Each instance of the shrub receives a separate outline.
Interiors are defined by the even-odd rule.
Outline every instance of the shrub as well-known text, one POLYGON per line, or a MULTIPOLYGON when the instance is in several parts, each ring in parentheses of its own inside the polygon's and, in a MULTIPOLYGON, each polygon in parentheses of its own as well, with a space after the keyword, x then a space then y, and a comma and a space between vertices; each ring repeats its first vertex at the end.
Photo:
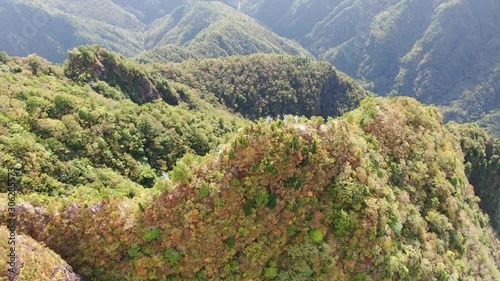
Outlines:
POLYGON ((28 58, 28 66, 31 68, 32 74, 36 75, 37 74, 39 69, 42 64, 41 62, 41 58, 33 54, 29 54, 27 58, 28 58))
POLYGON ((199 189, 199 193, 202 198, 207 197, 210 193, 210 189, 208 184, 206 183, 202 183, 199 189))
POLYGON ((8 65, 0 65, 0 71, 5 72, 10 72, 11 69, 10 68, 8 65))
POLYGON ((268 204, 270 199, 270 195, 268 191, 267 190, 263 190, 260 194, 259 198, 257 200, 257 205, 259 206, 263 206, 268 204))
POLYGON ((302 176, 300 174, 296 173, 294 175, 287 180, 285 181, 284 186, 287 187, 292 188, 299 189, 303 186, 304 180, 302 176))
POLYGON ((264 276, 267 279, 275 279, 278 275, 278 271, 277 267, 269 267, 265 269, 264 276))
POLYGON ((22 72, 22 70, 21 66, 20 66, 16 64, 17 65, 14 65, 11 69, 13 73, 18 73, 22 72))
POLYGON ((342 209, 339 213, 337 218, 335 222, 334 221, 335 231, 336 235, 340 236, 344 236, 349 235, 351 227, 354 224, 353 219, 348 213, 343 210, 342 209))
POLYGON ((71 114, 76 104, 75 98, 73 96, 65 95, 59 95, 54 98, 54 104, 52 117, 59 118, 64 115, 71 114))
POLYGON ((253 205, 251 201, 246 201, 243 206, 245 215, 247 215, 247 216, 252 214, 252 209, 253 205))
POLYGON ((267 205, 268 208, 273 209, 276 207, 277 201, 277 195, 274 193, 270 193, 269 195, 269 199, 267 205))
POLYGON ((184 183, 188 182, 188 181, 191 176, 189 169, 184 163, 178 163, 180 164, 176 165, 170 173, 170 177, 174 183, 184 183))
POLYGON ((141 170, 141 172, 139 178, 139 184, 147 188, 152 188, 155 183, 157 176, 155 172, 152 168, 148 166, 144 166, 141 170))

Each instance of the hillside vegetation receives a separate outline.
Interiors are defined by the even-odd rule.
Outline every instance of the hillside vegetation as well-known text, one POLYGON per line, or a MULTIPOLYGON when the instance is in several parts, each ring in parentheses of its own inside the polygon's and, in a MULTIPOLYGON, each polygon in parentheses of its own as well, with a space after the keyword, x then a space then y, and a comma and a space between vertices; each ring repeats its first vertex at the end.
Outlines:
MULTIPOLYGON (((424 107, 411 98, 384 99, 369 98, 356 110, 326 123, 320 118, 309 119, 287 116, 284 120, 264 121, 249 124, 218 152, 202 157, 185 156, 169 174, 169 179, 158 182, 152 190, 153 197, 113 198, 95 201, 49 197, 37 194, 25 195, 19 207, 25 216, 19 218, 18 223, 23 233, 43 242, 69 262, 78 273, 99 280, 204 280, 219 279, 234 280, 249 279, 272 280, 379 280, 386 279, 409 280, 448 280, 452 279, 499 280, 500 245, 478 205, 478 200, 467 178, 467 169, 461 147, 460 135, 443 126, 443 120, 436 107, 424 107), (80 241, 68 248, 69 241, 80 241)), ((478 128, 463 128, 471 133, 478 128)))
POLYGON ((496 136, 500 136, 500 90, 500 4, 494 0, 475 1, 471 0, 389 0, 360 1, 344 0, 329 1, 321 0, 224 0, 220 1, 182 0, 150 0, 142 1, 120 0, 52 0, 48 1, 4 0, 0 4, 0 48, 12 55, 25 55, 36 53, 52 61, 62 62, 66 57, 66 50, 84 44, 97 44, 143 62, 180 62, 190 58, 211 58, 223 56, 255 54, 261 52, 299 55, 329 62, 352 77, 364 81, 366 89, 383 96, 412 96, 425 103, 438 105, 444 113, 445 121, 476 122, 496 136))
POLYGON ((4 30, 0 34, 0 49, 12 55, 26 55, 35 53, 50 60, 59 62, 64 60, 68 49, 86 44, 97 44, 130 57, 151 49, 156 53, 169 50, 163 59, 170 61, 168 53, 174 50, 182 54, 188 52, 200 58, 233 55, 245 55, 259 52, 268 53, 286 53, 309 56, 309 52, 291 40, 280 37, 261 25, 255 20, 220 2, 150 1, 105 0, 101 1, 91 0, 53 0, 47 1, 5 0, 0 3, 0 23, 4 30))
POLYGON ((338 116, 358 106, 361 100, 369 95, 361 86, 328 63, 312 61, 306 58, 284 55, 257 54, 249 56, 235 56, 217 59, 191 60, 178 64, 170 64, 162 70, 162 75, 171 79, 199 90, 203 93, 213 93, 217 99, 229 108, 251 119, 269 116, 274 117, 287 114, 303 115, 309 117, 314 116, 333 117, 338 116))
POLYGON ((173 167, 177 160, 187 153, 204 155, 226 139, 226 134, 237 129, 238 124, 246 121, 225 111, 222 106, 201 101, 198 94, 186 86, 182 87, 184 100, 175 100, 176 107, 162 101, 163 91, 177 97, 177 84, 171 85, 164 79, 160 79, 138 65, 96 46, 78 48, 71 53, 70 58, 65 67, 53 65, 39 57, 31 56, 24 58, 7 57, 5 64, 0 63, 0 80, 2 105, 0 131, 0 156, 2 179, 7 176, 7 169, 20 161, 23 165, 23 180, 24 192, 35 192, 60 196, 69 196, 79 186, 100 190, 107 187, 117 196, 134 192, 140 186, 151 187, 157 179, 173 167), (64 73, 74 80, 65 77, 64 73))
POLYGON ((241 61, 243 68, 236 73, 228 71, 220 78, 235 79, 238 73, 254 71, 258 61, 279 64, 286 72, 273 72, 277 67, 261 74, 262 81, 248 79, 237 84, 243 89, 260 88, 267 81, 274 92, 244 92, 237 89, 226 89, 219 102, 220 93, 218 89, 201 87, 203 81, 184 79, 182 75, 189 77, 196 75, 201 79, 211 79, 209 72, 202 76, 191 62, 177 65, 149 65, 139 64, 95 45, 80 47, 69 52, 69 57, 64 66, 54 65, 39 57, 32 55, 24 58, 3 56, 0 65, 1 100, 3 101, 0 150, 3 176, 7 174, 7 168, 19 161, 25 163, 23 170, 26 176, 23 183, 26 192, 36 191, 41 193, 64 196, 70 195, 76 186, 86 186, 97 189, 108 187, 115 189, 116 196, 129 193, 134 194, 139 186, 150 187, 175 165, 176 161, 188 153, 204 155, 227 140, 227 135, 248 121, 225 110, 229 109, 256 118, 282 113, 270 109, 275 105, 274 100, 290 99, 288 109, 297 108, 293 113, 309 116, 315 113, 307 104, 317 104, 322 100, 331 100, 328 114, 338 116, 345 111, 355 108, 366 94, 359 87, 326 64, 309 63, 300 65, 293 63, 298 58, 268 55, 204 61, 199 64, 216 63, 223 69, 231 69, 233 60, 241 61), (235 101, 241 99, 243 94, 249 97, 242 110, 235 101), (288 72, 295 73, 294 82, 301 83, 291 87, 288 72), (330 73, 321 73, 321 69, 330 69, 330 73))
POLYGON ((381 1, 359 1, 343 0, 335 1, 313 0, 288 1, 280 0, 242 0, 241 10, 256 18, 281 36, 294 39, 320 59, 328 61, 351 76, 370 83, 369 89, 381 95, 404 95, 416 97, 422 102, 435 104, 444 107, 446 119, 464 122, 481 120, 481 124, 498 135, 500 99, 500 62, 498 55, 500 51, 500 2, 492 0, 478 2, 471 0, 431 0, 413 1, 403 0, 381 1))
POLYGON ((253 19, 220 2, 194 2, 193 4, 178 7, 170 14, 156 21, 145 35, 145 48, 150 49, 156 46, 174 45, 181 46, 186 50, 194 53, 201 57, 218 57, 232 55, 246 55, 259 52, 270 53, 284 53, 308 56, 308 52, 297 44, 290 40, 281 38, 259 24, 253 19))

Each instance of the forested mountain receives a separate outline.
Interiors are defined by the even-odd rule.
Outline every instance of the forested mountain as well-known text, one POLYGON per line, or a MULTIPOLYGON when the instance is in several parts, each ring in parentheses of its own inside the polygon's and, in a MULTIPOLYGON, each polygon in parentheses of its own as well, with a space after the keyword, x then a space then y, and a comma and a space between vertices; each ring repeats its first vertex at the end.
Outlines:
MULTIPOLYGON (((213 279, 310 280, 379 280, 384 278, 404 280, 499 279, 500 245, 478 203, 470 181, 483 174, 492 179, 498 175, 499 146, 477 127, 452 124, 445 126, 437 107, 425 107, 410 98, 370 98, 363 101, 361 107, 336 119, 311 118, 289 116, 276 120, 245 121, 198 97, 206 95, 196 89, 181 95, 188 86, 169 80, 172 90, 180 93, 179 105, 173 107, 160 99, 139 105, 128 100, 119 83, 112 87, 107 75, 75 79, 77 57, 96 57, 88 61, 103 65, 106 74, 106 59, 117 63, 110 69, 120 69, 119 64, 126 64, 151 80, 158 66, 136 65, 96 47, 85 47, 74 51, 64 70, 72 79, 65 78, 60 68, 44 61, 32 62, 35 58, 7 58, 7 66, 14 72, 2 70, 2 129, 2 166, 19 169, 24 187, 17 200, 19 240, 27 246, 19 250, 26 269, 10 275, 4 262, 1 266, 3 277, 37 280, 43 276, 47 280, 80 280, 58 255, 68 262, 79 275, 95 280, 209 280, 213 279), (208 144, 226 143, 202 157, 187 153, 161 180, 156 178, 154 164, 168 163, 164 156, 208 134, 208 144), (40 249, 44 254, 29 259, 31 249, 40 249)), ((498 191, 498 182, 476 183, 476 191, 486 188, 498 191)), ((4 192, 0 198, 2 221, 7 217, 7 198, 4 192)), ((184 152, 202 153, 193 148, 185 147, 184 152)), ((93 73, 83 66, 80 73, 93 73)))
POLYGON ((338 116, 357 106, 362 99, 368 96, 368 92, 355 82, 344 74, 336 70, 328 63, 312 61, 306 58, 283 55, 260 54, 248 56, 237 56, 215 59, 207 59, 199 61, 190 60, 180 64, 170 64, 162 70, 162 75, 169 78, 199 90, 203 93, 213 93, 224 105, 250 119, 269 116, 274 117, 288 114, 329 117, 338 116))
POLYGON ((147 24, 151 23, 155 20, 164 16, 171 13, 174 9, 182 5, 187 3, 189 1, 183 0, 144 0, 140 1, 132 0, 111 0, 115 3, 123 7, 128 11, 136 15, 138 19, 147 24))
POLYGON ((500 135, 499 106, 500 4, 492 0, 286 0, 236 0, 214 1, 180 0, 33 0, 0 0, 0 238, 0 254, 16 264, 0 263, 0 280, 341 280, 500 280, 500 141, 478 125, 500 135), (413 97, 379 97, 405 95, 413 97))
POLYGON ((216 57, 232 55, 245 55, 259 52, 270 53, 285 53, 308 56, 308 52, 291 40, 281 38, 272 32, 260 25, 253 19, 220 2, 196 2, 190 5, 178 7, 170 14, 154 22, 145 35, 145 46, 147 50, 157 46, 173 45, 182 46, 186 50, 194 53, 201 57, 216 57))
POLYGON ((12 55, 27 55, 31 53, 35 53, 52 61, 60 62, 66 58, 66 52, 70 48, 85 44, 100 44, 123 54, 131 56, 143 50, 142 33, 144 26, 136 17, 119 6, 108 0, 99 1, 91 0, 74 1, 70 0, 53 0, 49 1, 41 0, 0 0, 0 24, 2 28, 0 32, 0 49, 12 55))
POLYGON ((0 34, 0 48, 15 56, 35 53, 54 61, 63 61, 67 49, 84 44, 97 44, 129 56, 139 55, 140 61, 180 62, 186 59, 250 54, 259 52, 299 54, 327 61, 352 77, 365 81, 368 89, 380 95, 402 95, 416 97, 419 101, 440 106, 444 111, 446 120, 463 122, 476 121, 494 134, 500 135, 499 89, 500 85, 500 4, 494 0, 475 1, 471 0, 390 0, 361 1, 343 0, 270 0, 216 1, 158 0, 152 1, 108 0, 100 1, 88 0, 72 1, 66 0, 36 1, 18 0, 0 0, 0 24, 3 28, 0 34))
POLYGON ((415 97, 421 101, 442 106, 447 119, 461 121, 480 121, 485 126, 490 126, 490 131, 500 134, 500 112, 500 2, 493 0, 478 1, 468 0, 423 0, 419 1, 401 0, 387 0, 364 1, 340 0, 331 1, 325 0, 288 1, 282 0, 242 0, 240 9, 259 20, 278 34, 296 40, 319 59, 328 61, 349 75, 367 82, 371 90, 382 95, 406 95, 415 97))
POLYGON ((25 182, 25 189, 50 194, 66 194, 74 184, 89 184, 98 182, 108 186, 112 177, 126 190, 137 185, 150 186, 173 167, 178 159, 187 153, 203 155, 227 139, 226 135, 246 120, 227 111, 237 112, 254 119, 286 113, 292 113, 309 116, 325 110, 324 115, 337 116, 356 107, 367 94, 355 82, 334 71, 329 64, 295 60, 299 58, 267 55, 204 61, 197 69, 190 63, 171 65, 142 65, 94 45, 72 50, 64 66, 54 65, 39 57, 32 55, 25 58, 0 57, 0 74, 3 104, 11 105, 4 109, 2 131, 3 139, 0 159, 3 168, 30 157, 26 153, 36 155, 36 163, 23 166, 30 179, 25 182), (242 90, 231 93, 204 83, 212 78, 211 65, 216 63, 221 79, 240 81, 236 84, 242 90), (240 74, 255 71, 250 66, 258 62, 276 65, 261 72, 258 80, 249 75, 246 79, 240 74), (287 107, 276 108, 276 101, 286 101, 287 107), (326 108, 313 108, 324 101, 331 106, 326 108), (258 90, 266 83, 273 92, 258 90), (100 181, 96 179, 109 172, 108 179, 100 181), (236 61, 240 69, 235 68, 236 61))
POLYGON ((53 61, 62 61, 66 56, 66 51, 71 48, 86 44, 98 44, 128 56, 133 56, 143 51, 160 47, 156 52, 164 46, 170 49, 193 53, 193 57, 215 57, 231 55, 243 55, 261 52, 266 53, 287 53, 308 56, 312 56, 296 42, 278 36, 249 17, 225 4, 217 2, 153 1, 138 1, 53 0, 49 1, 41 0, 0 0, 0 7, 0 49, 12 55, 26 55, 34 53, 53 61))

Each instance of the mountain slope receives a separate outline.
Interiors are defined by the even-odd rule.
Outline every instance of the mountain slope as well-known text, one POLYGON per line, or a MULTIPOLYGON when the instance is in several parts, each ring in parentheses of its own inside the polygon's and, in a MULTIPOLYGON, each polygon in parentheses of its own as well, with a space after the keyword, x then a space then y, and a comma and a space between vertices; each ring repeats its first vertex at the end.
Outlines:
POLYGON ((220 2, 194 2, 191 4, 178 7, 170 14, 155 22, 145 35, 145 44, 148 49, 158 46, 171 45, 181 46, 190 51, 195 53, 202 57, 216 57, 232 55, 245 55, 258 52, 271 53, 285 53, 309 56, 308 52, 297 44, 290 40, 281 38, 260 25, 253 19, 220 2))
POLYGON ((101 1, 89 0, 74 1, 58 0, 45 1, 3 0, 0 3, 0 25, 4 27, 0 33, 0 48, 12 55, 27 55, 34 52, 52 61, 62 62, 66 57, 66 52, 69 48, 91 43, 100 44, 126 55, 131 56, 137 53, 143 49, 141 38, 144 25, 131 14, 108 0, 101 1))
POLYGON ((152 23, 155 19, 161 18, 170 13, 176 8, 188 2, 184 0, 144 0, 140 1, 132 0, 111 0, 115 3, 123 7, 128 11, 136 15, 138 19, 147 24, 152 23))
POLYGON ((220 2, 187 2, 183 1, 171 2, 139 2, 103 0, 105 1, 85 0, 74 1, 66 0, 37 1, 17 0, 1 0, 0 5, 0 24, 2 28, 0 35, 0 49, 12 55, 25 55, 36 53, 52 61, 63 61, 69 48, 87 44, 99 44, 109 49, 127 56, 134 56, 140 52, 158 47, 155 52, 162 51, 164 46, 176 49, 183 48, 178 52, 192 52, 198 57, 215 57, 231 55, 245 55, 259 52, 270 53, 287 53, 307 56, 311 56, 307 51, 291 40, 280 37, 260 25, 253 19, 220 2))
MULTIPOLYGON (((0 77, 1 101, 8 106, 2 108, 0 130, 0 159, 2 175, 7 176, 6 168, 19 161, 26 162, 23 172, 26 174, 25 191, 64 196, 69 196, 81 186, 92 189, 109 191, 118 196, 136 192, 140 186, 150 187, 172 168, 182 156, 189 153, 204 155, 226 141, 229 134, 248 121, 237 115, 229 113, 227 108, 257 118, 271 114, 298 113, 310 116, 314 113, 308 106, 318 104, 321 99, 330 101, 326 112, 334 117, 357 106, 366 93, 352 81, 333 71, 330 65, 314 63, 298 65, 293 62, 298 58, 263 55, 202 61, 200 65, 208 67, 214 63, 227 70, 220 79, 228 80, 254 71, 265 61, 276 66, 264 66, 260 76, 263 80, 247 79, 236 84, 242 89, 225 89, 225 99, 218 100, 218 89, 200 87, 205 82, 182 77, 191 77, 201 70, 190 63, 169 66, 140 64, 94 45, 80 47, 69 52, 69 58, 64 65, 54 65, 39 57, 32 55, 25 58, 0 57, 0 77), (288 99, 289 107, 277 112, 272 109, 274 100, 288 99), (247 94, 248 100, 240 110, 232 102, 247 94), (268 85, 271 92, 248 93, 247 89, 257 89, 268 85), (237 73, 231 71, 236 60, 243 66, 237 73), (303 85, 289 86, 290 78, 303 85), (270 83, 272 76, 278 84, 270 83)), ((210 71, 198 78, 210 79, 210 71)))
POLYGON ((436 108, 423 106, 409 98, 387 99, 366 99, 360 108, 326 124, 319 120, 302 120, 290 116, 285 119, 248 125, 220 154, 212 154, 202 159, 188 157, 182 160, 170 174, 172 180, 159 183, 160 194, 149 199, 115 199, 89 204, 31 196, 24 197, 19 209, 26 215, 18 220, 21 231, 41 241, 68 260, 78 272, 93 278, 105 280, 148 280, 166 277, 173 279, 225 279, 328 280, 380 280, 384 278, 403 280, 462 279, 494 280, 499 278, 499 242, 487 224, 487 219, 481 212, 466 176, 459 138, 442 125, 443 121, 436 108), (67 247, 69 239, 79 241, 79 245, 67 247))
MULTIPOLYGON (((500 27, 500 4, 493 0, 483 1, 479 4, 473 0, 447 1, 430 0, 416 1, 401 0, 385 1, 356 1, 346 0, 330 1, 318 0, 296 1, 264 0, 241 1, 241 9, 265 24, 278 34, 296 40, 320 59, 326 60, 351 76, 371 83, 370 90, 382 95, 407 95, 415 97, 424 102, 444 106, 446 119, 463 122, 481 120, 493 126, 499 123, 498 112, 500 105, 499 77, 500 27)), ((492 131, 498 135, 498 130, 492 131)))
POLYGON ((268 116, 275 117, 279 115, 292 114, 310 116, 336 117, 358 106, 361 100, 369 95, 359 84, 327 63, 312 61, 306 58, 302 58, 286 55, 258 54, 247 56, 237 56, 224 58, 187 61, 179 64, 171 64, 162 70, 163 76, 194 88, 206 93, 213 93, 218 100, 229 108, 251 119, 268 116))
MULTIPOLYGON (((200 94, 186 86, 168 82, 153 71, 95 46, 88 46, 70 52, 71 60, 64 66, 54 65, 36 56, 22 58, 6 57, 6 63, 0 62, 0 99, 5 106, 0 111, 0 158, 2 179, 7 176, 7 168, 15 165, 18 161, 24 164, 22 171, 25 176, 23 192, 35 192, 57 196, 70 196, 80 192, 94 194, 98 191, 119 196, 136 193, 141 186, 150 187, 175 165, 176 161, 188 153, 204 155, 225 141, 226 135, 237 129, 244 120, 225 111, 223 106, 216 103, 211 104, 199 98, 200 94), (177 97, 180 86, 183 94, 172 106, 161 98, 177 97), (90 70, 102 71, 100 76, 93 77, 90 70)), ((7 186, 2 186, 3 193, 7 186)))
POLYGON ((53 61, 63 61, 67 49, 84 44, 97 44, 129 56, 137 56, 140 61, 177 62, 190 58, 200 58, 247 54, 260 52, 300 54, 328 61, 350 76, 365 81, 369 90, 381 95, 408 95, 428 104, 436 104, 444 110, 446 120, 464 122, 475 121, 495 135, 500 135, 499 89, 500 73, 500 4, 493 0, 478 1, 466 0, 424 0, 420 1, 398 0, 385 1, 319 0, 265 0, 221 1, 228 5, 215 1, 153 0, 141 1, 119 0, 105 0, 96 5, 96 0, 53 0, 49 1, 1 0, 0 5, 0 25, 5 28, 0 31, 0 48, 15 56, 37 53, 53 61))
MULTIPOLYGON (((43 278, 47 280, 84 281, 82 278, 74 273, 72 268, 55 253, 43 245, 31 238, 25 235, 18 235, 16 238, 16 245, 17 251, 16 262, 21 265, 20 270, 14 273, 8 271, 10 267, 9 263, 3 262, 0 266, 0 278, 3 280, 39 280, 43 278)), ((9 241, 10 233, 5 226, 0 226, 0 238, 4 241, 9 241)), ((7 257, 11 254, 10 249, 4 247, 0 247, 0 253, 3 257, 7 257)), ((6 261, 10 258, 5 258, 6 261)))

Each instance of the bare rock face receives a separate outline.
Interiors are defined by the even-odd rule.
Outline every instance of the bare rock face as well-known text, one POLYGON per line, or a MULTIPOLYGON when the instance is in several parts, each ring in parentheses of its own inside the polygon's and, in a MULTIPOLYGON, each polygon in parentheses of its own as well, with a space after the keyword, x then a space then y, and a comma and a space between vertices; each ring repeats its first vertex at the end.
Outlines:
MULTIPOLYGON (((74 273, 72 267, 68 264, 57 254, 50 249, 41 244, 30 237, 25 235, 16 235, 15 245, 9 245, 3 242, 0 248, 0 255, 3 257, 8 257, 8 262, 13 260, 12 264, 2 262, 0 265, 0 280, 48 280, 81 281, 85 279, 74 273)), ((0 229, 0 241, 7 241, 12 233, 3 225, 0 229)))

